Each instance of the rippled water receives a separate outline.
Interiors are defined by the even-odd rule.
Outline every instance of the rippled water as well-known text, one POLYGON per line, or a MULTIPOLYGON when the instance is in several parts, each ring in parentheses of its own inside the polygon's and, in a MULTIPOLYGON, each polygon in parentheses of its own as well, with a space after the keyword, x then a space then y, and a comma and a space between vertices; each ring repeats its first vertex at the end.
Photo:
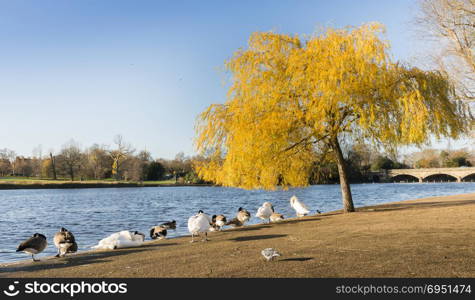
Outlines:
MULTIPOLYGON (((252 213, 251 224, 261 222, 254 215, 258 207, 265 201, 272 202, 276 211, 287 217, 296 216, 289 204, 289 198, 294 194, 307 204, 311 210, 329 211, 341 209, 341 195, 339 185, 318 185, 303 189, 293 189, 286 191, 247 191, 239 189, 216 187, 161 187, 127 188, 27 190, 0 190, 0 262, 14 261, 28 258, 27 254, 14 252, 19 243, 36 232, 45 234, 48 239, 48 247, 38 257, 57 254, 51 237, 63 226, 75 234, 80 250, 87 250, 101 239, 112 233, 123 230, 137 230, 145 233, 148 239, 149 227, 174 218, 177 222, 177 231, 169 231, 168 237, 187 235, 187 218, 201 209, 210 214, 224 214, 228 217, 234 217, 238 207, 242 206, 252 213)), ((401 184, 352 184, 353 199, 357 207, 425 197, 475 192, 475 183, 399 183, 401 184)))

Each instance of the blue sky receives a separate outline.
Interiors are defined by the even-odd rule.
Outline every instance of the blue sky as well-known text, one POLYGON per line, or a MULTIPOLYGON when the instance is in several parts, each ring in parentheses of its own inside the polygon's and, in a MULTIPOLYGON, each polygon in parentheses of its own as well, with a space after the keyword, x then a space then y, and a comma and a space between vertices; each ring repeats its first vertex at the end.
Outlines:
POLYGON ((95 143, 111 145, 115 135, 120 134, 138 149, 148 149, 154 157, 173 158, 180 150, 189 155, 194 153, 192 143, 196 116, 210 104, 224 102, 226 94, 224 63, 238 48, 245 47, 250 34, 255 31, 274 31, 286 33, 311 34, 318 26, 327 25, 339 27, 377 21, 387 25, 387 38, 391 41, 393 54, 396 59, 411 61, 419 49, 410 24, 417 2, 407 0, 389 1, 282 1, 104 1, 44 1, 0 0, 0 109, 1 115, 0 148, 10 148, 23 155, 31 155, 33 148, 41 144, 44 152, 50 149, 57 151, 71 138, 85 147, 95 143))

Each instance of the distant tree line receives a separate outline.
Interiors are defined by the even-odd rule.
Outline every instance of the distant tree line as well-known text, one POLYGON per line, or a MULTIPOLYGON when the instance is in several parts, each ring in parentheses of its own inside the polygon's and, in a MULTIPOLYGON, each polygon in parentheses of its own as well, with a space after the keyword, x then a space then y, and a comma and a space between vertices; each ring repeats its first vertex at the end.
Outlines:
POLYGON ((96 144, 84 149, 76 142, 72 140, 63 145, 58 152, 49 151, 43 154, 41 147, 35 148, 31 157, 18 156, 15 151, 8 149, 0 149, 0 177, 13 176, 32 177, 46 179, 92 180, 104 180, 145 181, 173 180, 178 183, 203 183, 193 170, 192 161, 201 159, 198 157, 188 157, 182 152, 177 154, 174 159, 154 159, 149 151, 145 150, 138 151, 130 144, 124 141, 121 135, 114 137, 114 144, 110 146, 96 144))
MULTIPOLYGON (((178 153, 174 159, 153 158, 151 154, 146 150, 137 151, 132 145, 124 141, 120 134, 114 138, 113 146, 94 144, 84 150, 79 144, 72 140, 63 145, 57 153, 50 151, 43 153, 41 147, 35 148, 31 157, 18 156, 15 151, 8 149, 0 149, 0 177, 13 176, 33 177, 47 179, 92 180, 147 181, 172 180, 178 183, 205 183, 194 171, 193 162, 205 159, 199 156, 189 157, 182 152, 178 153)), ((401 160, 398 155, 384 153, 366 144, 356 143, 344 150, 344 158, 347 163, 350 182, 372 182, 371 172, 390 169, 411 168, 430 168, 472 166, 475 158, 468 149, 448 150, 427 149, 402 156, 401 160)), ((337 165, 335 161, 322 159, 320 164, 315 164, 309 180, 310 184, 337 183, 339 178, 337 165)))

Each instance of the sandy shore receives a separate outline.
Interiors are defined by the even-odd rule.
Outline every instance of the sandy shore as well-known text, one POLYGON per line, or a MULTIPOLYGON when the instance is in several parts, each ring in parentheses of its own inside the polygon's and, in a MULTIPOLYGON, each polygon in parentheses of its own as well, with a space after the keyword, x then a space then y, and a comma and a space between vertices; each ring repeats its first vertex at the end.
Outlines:
POLYGON ((282 223, 269 225, 256 225, 209 234, 211 241, 190 244, 190 237, 185 237, 149 242, 138 248, 85 252, 61 259, 51 258, 36 263, 22 262, 0 266, 0 277, 475 277, 475 193, 443 197, 435 197, 361 208, 353 214, 330 213, 298 219, 290 219, 282 223), (265 262, 259 251, 272 246, 282 252, 283 256, 272 262, 265 262))

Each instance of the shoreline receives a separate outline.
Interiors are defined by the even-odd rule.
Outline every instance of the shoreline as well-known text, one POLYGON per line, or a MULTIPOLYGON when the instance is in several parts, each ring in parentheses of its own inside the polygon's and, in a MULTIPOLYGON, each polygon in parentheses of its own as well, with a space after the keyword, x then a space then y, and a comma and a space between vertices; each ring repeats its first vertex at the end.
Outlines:
POLYGON ((67 182, 61 183, 47 183, 43 184, 39 183, 0 183, 0 190, 6 190, 29 189, 71 189, 94 188, 129 188, 152 187, 173 187, 196 186, 215 186, 210 184, 188 184, 182 183, 172 184, 146 183, 137 183, 133 182, 129 183, 125 182, 101 183, 73 182, 67 182))
MULTIPOLYGON (((194 184, 178 183, 174 184, 160 183, 149 183, 145 182, 141 183, 137 182, 112 182, 108 183, 106 182, 100 183, 94 182, 90 183, 86 182, 69 182, 67 181, 55 183, 6 183, 0 181, 0 190, 38 189, 78 189, 101 188, 131 188, 154 187, 218 187, 221 185, 209 184, 194 184)), ((425 182, 421 183, 417 182, 356 182, 350 184, 426 184, 449 183, 457 184, 470 183, 472 182, 425 182)), ((308 186, 321 185, 338 185, 338 183, 327 183, 323 184, 313 184, 308 186)))
POLYGON ((348 215, 337 211, 296 219, 288 219, 280 223, 251 225, 236 229, 230 229, 209 234, 210 242, 189 244, 189 236, 175 237, 160 241, 146 241, 141 247, 110 250, 86 250, 64 258, 44 257, 38 264, 27 260, 0 264, 0 277, 238 277, 475 277, 475 251, 471 242, 475 239, 475 218, 475 193, 448 196, 432 197, 357 208, 357 212, 348 215), (282 251, 283 256, 274 262, 264 262, 259 251, 267 247, 272 247, 282 251))

